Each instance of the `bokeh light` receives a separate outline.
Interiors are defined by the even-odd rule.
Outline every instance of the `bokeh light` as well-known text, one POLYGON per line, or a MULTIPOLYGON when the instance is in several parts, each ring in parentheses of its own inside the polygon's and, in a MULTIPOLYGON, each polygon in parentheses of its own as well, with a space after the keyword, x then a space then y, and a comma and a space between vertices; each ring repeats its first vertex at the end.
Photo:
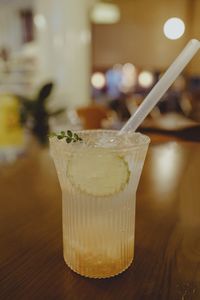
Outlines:
POLYGON ((154 81, 154 77, 152 73, 148 71, 143 71, 139 74, 138 81, 139 85, 144 88, 149 88, 151 85, 152 87, 152 85, 154 81))
POLYGON ((46 28, 46 20, 44 16, 40 14, 38 14, 34 16, 34 22, 35 26, 39 29, 41 29, 41 30, 46 28))
POLYGON ((165 36, 169 39, 174 40, 178 39, 184 34, 185 30, 185 25, 183 21, 179 18, 169 18, 165 23, 163 29, 165 36))
POLYGON ((120 64, 115 64, 113 67, 106 72, 106 76, 107 90, 108 95, 111 99, 118 98, 121 93, 120 86, 121 86, 122 78, 122 65, 120 64))
POLYGON ((113 24, 119 21, 120 19, 120 10, 118 6, 114 4, 110 3, 96 3, 93 8, 91 12, 91 20, 93 23, 100 24, 113 24))
POLYGON ((131 91, 135 85, 137 80, 137 76, 136 69, 134 65, 130 63, 127 63, 123 65, 122 70, 122 80, 120 88, 121 91, 126 93, 131 91))
POLYGON ((104 74, 100 72, 96 72, 92 75, 91 82, 93 87, 97 89, 101 89, 105 86, 106 82, 106 80, 104 74))

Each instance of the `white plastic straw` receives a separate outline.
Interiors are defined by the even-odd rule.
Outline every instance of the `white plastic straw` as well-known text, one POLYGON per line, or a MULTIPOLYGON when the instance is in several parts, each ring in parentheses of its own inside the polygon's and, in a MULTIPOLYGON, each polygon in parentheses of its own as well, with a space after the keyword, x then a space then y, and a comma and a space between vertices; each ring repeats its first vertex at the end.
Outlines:
POLYGON ((200 42, 195 39, 191 39, 179 55, 164 74, 161 78, 146 97, 142 103, 136 111, 128 121, 119 132, 120 134, 126 131, 132 130, 136 130, 141 123, 157 103, 172 84, 200 48, 200 42))

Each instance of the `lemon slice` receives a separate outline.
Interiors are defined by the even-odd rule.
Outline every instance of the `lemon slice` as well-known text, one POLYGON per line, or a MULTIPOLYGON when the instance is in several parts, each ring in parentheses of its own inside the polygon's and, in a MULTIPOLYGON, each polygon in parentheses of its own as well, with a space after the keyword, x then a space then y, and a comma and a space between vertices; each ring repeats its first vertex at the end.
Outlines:
POLYGON ((69 161, 68 165, 67 174, 70 181, 72 185, 81 191, 90 195, 97 196, 109 196, 119 192, 123 190, 129 181, 130 173, 127 162, 121 157, 117 155, 112 153, 105 149, 86 149, 88 150, 80 153, 82 154, 74 154, 69 161))

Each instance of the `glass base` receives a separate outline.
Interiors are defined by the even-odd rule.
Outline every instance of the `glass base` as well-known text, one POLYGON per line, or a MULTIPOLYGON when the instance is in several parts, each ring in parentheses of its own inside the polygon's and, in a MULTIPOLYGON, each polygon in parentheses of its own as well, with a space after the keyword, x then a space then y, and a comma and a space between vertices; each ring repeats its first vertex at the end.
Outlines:
POLYGON ((126 262, 124 262, 122 267, 121 261, 118 262, 113 260, 108 261, 103 264, 103 262, 99 261, 95 261, 90 257, 85 257, 82 262, 82 263, 85 263, 85 266, 82 264, 80 259, 76 264, 72 264, 67 261, 65 257, 64 258, 65 262, 70 269, 76 273, 82 276, 95 279, 100 279, 113 277, 122 273, 128 269, 132 263, 133 261, 133 256, 131 253, 131 256, 127 258, 126 262))
POLYGON ((85 272, 81 272, 83 271, 82 268, 75 268, 67 262, 66 261, 64 257, 64 259, 66 264, 71 270, 77 274, 88 278, 99 279, 104 279, 113 277, 119 275, 127 270, 131 265, 133 261, 133 258, 125 265, 123 269, 116 265, 111 264, 108 266, 104 266, 104 270, 99 271, 98 266, 93 267, 92 269, 86 268, 87 271, 85 272))

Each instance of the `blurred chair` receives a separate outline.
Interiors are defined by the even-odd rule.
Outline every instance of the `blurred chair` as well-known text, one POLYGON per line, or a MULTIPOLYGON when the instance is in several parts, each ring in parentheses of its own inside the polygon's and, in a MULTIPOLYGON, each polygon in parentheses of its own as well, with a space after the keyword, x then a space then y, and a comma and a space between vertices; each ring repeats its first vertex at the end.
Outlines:
POLYGON ((86 107, 81 107, 77 109, 77 113, 82 122, 84 129, 97 129, 102 128, 102 124, 103 120, 108 119, 111 113, 111 111, 107 108, 104 106, 96 104, 92 104, 86 107))

